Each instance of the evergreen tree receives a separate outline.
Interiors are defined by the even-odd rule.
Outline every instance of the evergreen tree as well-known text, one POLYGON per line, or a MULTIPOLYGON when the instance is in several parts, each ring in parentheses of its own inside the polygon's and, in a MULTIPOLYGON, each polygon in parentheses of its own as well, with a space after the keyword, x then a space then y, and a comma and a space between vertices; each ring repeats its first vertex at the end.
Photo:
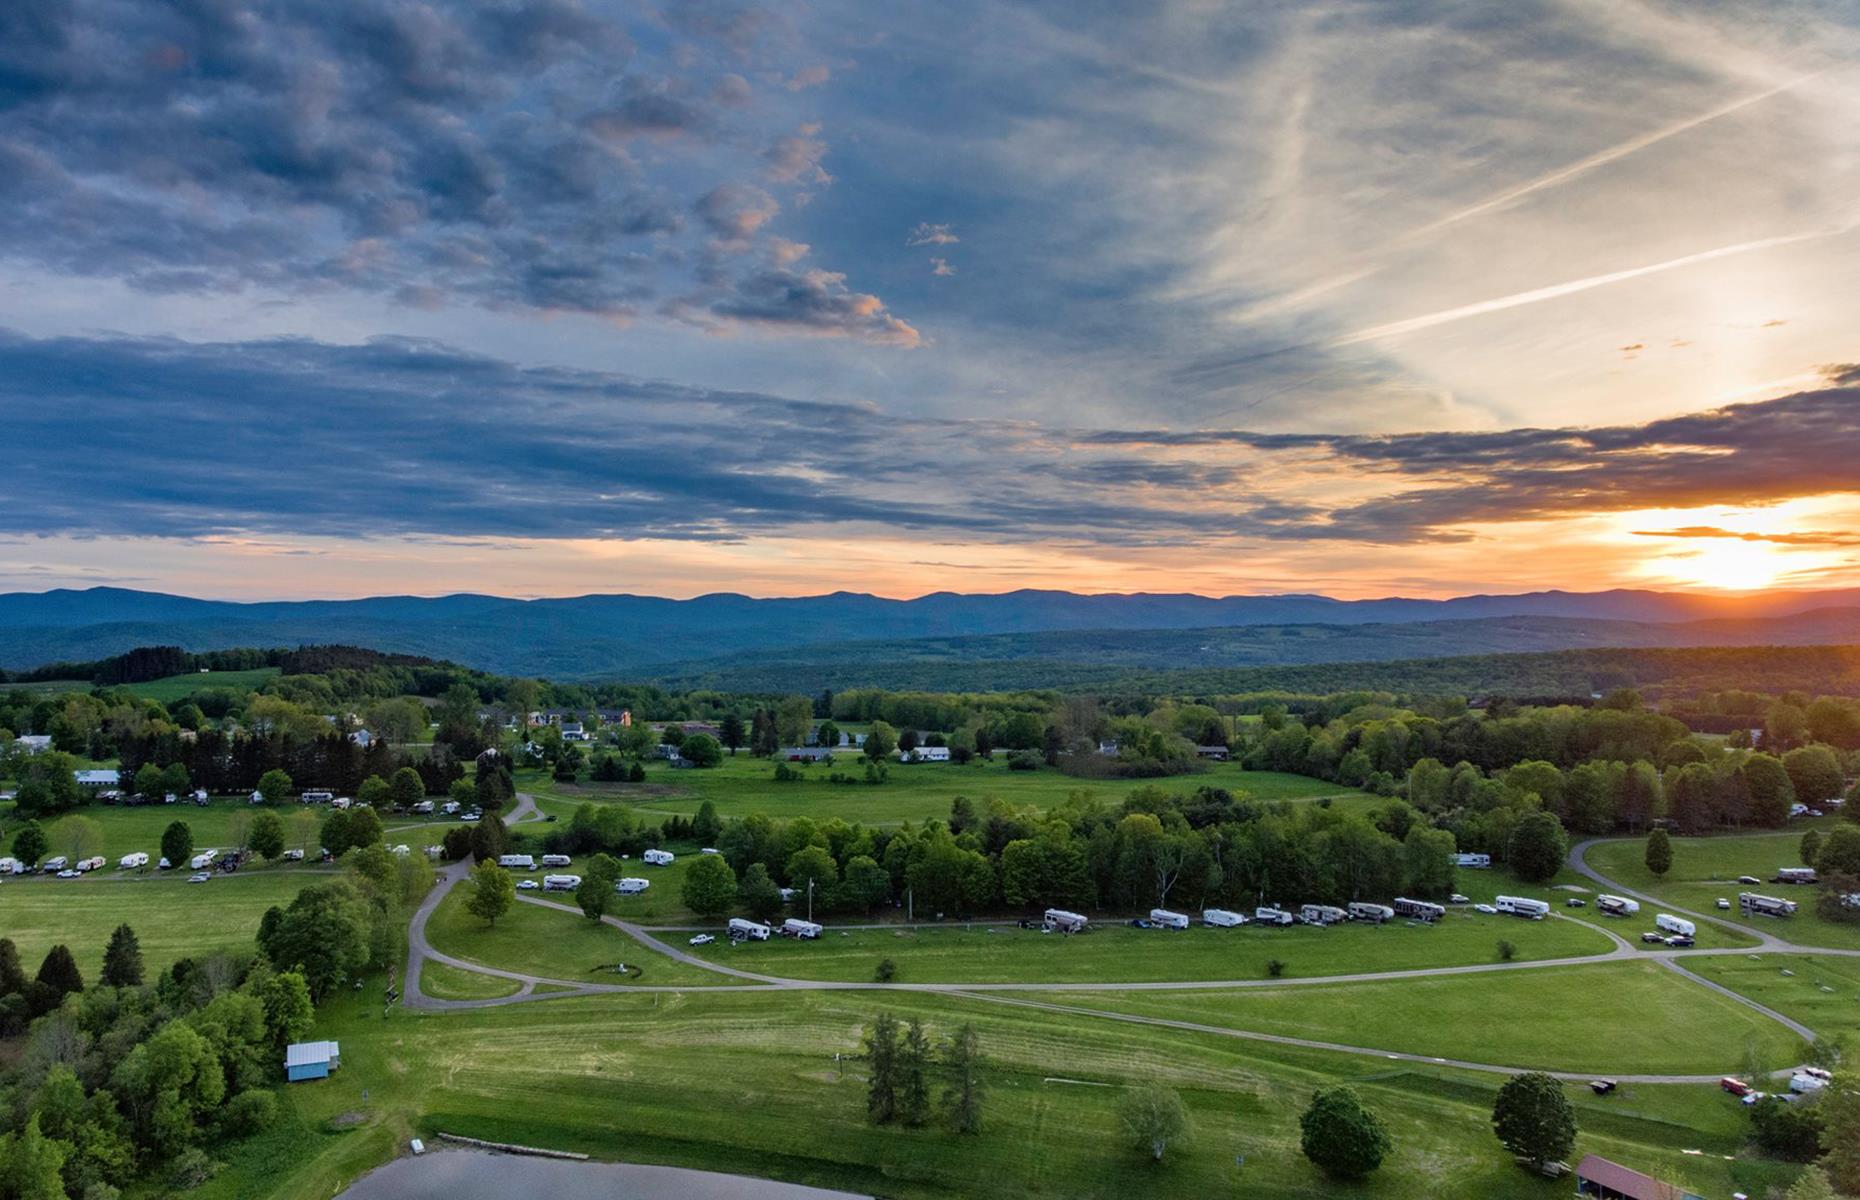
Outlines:
POLYGON ((113 933, 104 956, 101 981, 106 987, 138 987, 144 982, 144 966, 137 936, 128 923, 119 925, 113 933))
POLYGON ((915 1127, 923 1125, 931 1116, 931 1103, 928 1078, 930 1053, 929 1041, 920 1020, 912 1018, 897 1057, 897 1112, 904 1125, 915 1127))
POLYGON ((27 985, 27 980, 20 963, 17 947, 10 938, 0 938, 0 996, 24 992, 27 985))
POLYGON ((723 746, 727 748, 733 758, 738 748, 744 745, 745 733, 743 721, 738 713, 732 712, 724 717, 720 724, 719 733, 719 740, 723 746))
POLYGON ((79 969, 68 947, 61 943, 53 946, 44 959, 36 977, 37 982, 54 990, 59 1000, 66 995, 83 992, 84 984, 79 969))
POLYGON ((944 1095, 945 1110, 951 1126, 958 1133, 975 1134, 980 1132, 983 1091, 979 1037, 974 1024, 965 1024, 949 1042, 944 1058, 950 1081, 944 1095))
POLYGON ((1799 844, 1799 857, 1803 864, 1811 867, 1815 866, 1819 857, 1823 840, 1821 833, 1815 829, 1810 829, 1803 834, 1799 844))
POLYGON ((184 821, 174 821, 167 826, 161 837, 160 844, 161 856, 167 860, 171 868, 179 869, 186 866, 191 858, 193 849, 193 836, 190 828, 184 821))
POLYGON ((1644 863, 1649 871, 1656 876, 1663 876, 1671 869, 1673 857, 1670 837, 1664 829, 1655 829, 1649 835, 1645 847, 1644 863))
POLYGON ((880 1013, 868 1033, 864 1049, 869 1065, 868 1116, 876 1124, 890 1123, 898 1113, 897 1079, 899 1046, 897 1020, 888 1013, 880 1013))

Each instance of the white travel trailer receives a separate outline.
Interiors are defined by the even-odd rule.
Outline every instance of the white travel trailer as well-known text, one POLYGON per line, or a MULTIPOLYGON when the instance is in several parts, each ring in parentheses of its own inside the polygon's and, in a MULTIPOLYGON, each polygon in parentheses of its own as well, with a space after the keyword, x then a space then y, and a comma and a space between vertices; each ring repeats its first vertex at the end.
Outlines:
POLYGON ((1816 883, 1818 879, 1816 869, 1809 867, 1780 867, 1774 881, 1778 883, 1787 884, 1807 885, 1816 883))
POLYGON ((308 790, 300 793, 300 802, 305 804, 318 803, 329 803, 335 799, 334 793, 326 790, 308 790))
POLYGON ((75 869, 81 872, 87 872, 103 868, 107 862, 101 855, 79 860, 75 865, 75 869))
POLYGON ((644 893, 650 886, 650 881, 640 878, 627 877, 619 880, 615 886, 616 892, 622 895, 636 895, 644 893))
POLYGON ((68 868, 68 857, 60 855, 41 860, 40 869, 43 873, 52 874, 68 868))
POLYGON ((1739 904, 1741 912, 1748 916, 1788 917, 1794 915, 1799 905, 1793 901, 1745 892, 1739 894, 1739 904))
POLYGON ((545 876, 543 882, 543 891, 573 891, 581 885, 581 876, 570 874, 551 874, 545 876))
POLYGON ((435 808, 434 803, 429 800, 421 800, 412 805, 411 812, 420 815, 425 815, 433 813, 435 808))
POLYGON ((1672 934, 1687 937, 1696 937, 1696 926, 1693 922, 1671 914, 1660 913, 1656 915, 1655 923, 1658 928, 1672 934))
POLYGON ((823 925, 797 918, 787 918, 783 923, 780 929, 781 934, 786 937, 810 940, 818 938, 823 931, 823 925))
POLYGON ((119 868, 127 870, 144 868, 149 864, 150 856, 145 852, 137 852, 123 856, 119 861, 119 868))
POLYGON ((190 869, 196 871, 202 870, 210 867, 218 856, 218 851, 210 849, 195 855, 190 859, 190 869))
POLYGON ((498 860, 499 866, 508 869, 535 870, 535 864, 533 856, 525 854, 506 854, 500 856, 498 860))
POLYGON ((1247 923, 1247 919, 1242 913, 1216 908, 1202 910, 1202 921, 1205 926, 1225 928, 1239 927, 1247 923))
POLYGON ((1597 908, 1602 914, 1612 916, 1627 916, 1639 913, 1640 905, 1636 900, 1609 894, 1602 894, 1597 897, 1597 908))
POLYGON ((1455 865, 1460 868, 1477 869, 1490 869, 1492 864, 1491 855, 1484 853, 1460 853, 1455 855, 1455 865))
POLYGON ((1160 908, 1153 908, 1149 914, 1149 919, 1152 925, 1162 928, 1173 929, 1187 929, 1190 923, 1189 918, 1183 914, 1160 908))
POLYGON ((1333 906, 1313 904, 1307 904, 1300 907, 1299 918, 1302 923, 1322 927, 1347 921, 1349 915, 1344 909, 1333 906))
POLYGON ((728 934, 732 940, 748 940, 767 941, 773 932, 768 925, 740 918, 732 918, 728 924, 728 934))
POLYGON ((1263 925, 1286 926, 1292 925, 1295 920, 1293 914, 1271 906, 1261 906, 1256 908, 1254 918, 1256 922, 1263 925))
POLYGON ((571 864, 571 856, 559 854, 544 854, 540 861, 542 866, 546 868, 566 867, 571 864))
POLYGON ((15 857, 0 857, 0 875, 17 875, 24 872, 23 864, 15 857))
POLYGON ((1063 933, 1075 933, 1085 930, 1089 920, 1083 915, 1065 910, 1050 908, 1045 911, 1043 923, 1047 929, 1063 933))
POLYGON ((1528 898, 1499 895, 1495 901, 1495 906, 1501 914, 1513 915, 1529 919, 1540 920, 1550 914, 1550 905, 1545 901, 1528 898))
POLYGON ((671 852, 655 848, 646 850, 642 856, 644 862, 648 865, 659 866, 670 865, 675 859, 675 855, 671 852))
POLYGON ((1392 906, 1397 916, 1431 922, 1442 919, 1446 914, 1444 906, 1430 902, 1402 897, 1396 897, 1392 906))
POLYGON ((1348 907, 1348 914, 1351 920, 1369 921, 1379 924, 1394 918, 1395 910, 1389 906, 1367 902, 1352 902, 1348 907))

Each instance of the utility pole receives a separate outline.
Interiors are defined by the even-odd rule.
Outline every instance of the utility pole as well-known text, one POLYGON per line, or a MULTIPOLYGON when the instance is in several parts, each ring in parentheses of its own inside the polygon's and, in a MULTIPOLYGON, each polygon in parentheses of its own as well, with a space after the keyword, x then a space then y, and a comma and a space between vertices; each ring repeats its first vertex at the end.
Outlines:
POLYGON ((914 924, 914 889, 907 886, 907 924, 914 924))
POLYGON ((811 924, 812 921, 812 914, 813 897, 815 882, 811 876, 808 881, 808 919, 811 924))

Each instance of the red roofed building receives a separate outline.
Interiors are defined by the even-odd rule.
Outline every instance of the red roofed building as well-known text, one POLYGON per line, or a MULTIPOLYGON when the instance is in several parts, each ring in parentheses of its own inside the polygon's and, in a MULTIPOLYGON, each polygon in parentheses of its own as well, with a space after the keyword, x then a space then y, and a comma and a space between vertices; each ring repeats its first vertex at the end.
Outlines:
POLYGON ((1605 1200, 1704 1200, 1696 1194, 1676 1185, 1661 1181, 1592 1154, 1584 1157, 1576 1169, 1577 1195, 1605 1200))

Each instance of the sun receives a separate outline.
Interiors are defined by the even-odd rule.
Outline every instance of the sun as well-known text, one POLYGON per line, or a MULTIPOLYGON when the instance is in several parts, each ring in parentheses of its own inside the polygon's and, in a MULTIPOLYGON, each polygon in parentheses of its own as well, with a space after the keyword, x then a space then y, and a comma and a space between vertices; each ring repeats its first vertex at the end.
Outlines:
POLYGON ((1769 544, 1734 540, 1700 539, 1685 551, 1662 557, 1662 573, 1685 585, 1722 590, 1756 590, 1772 587, 1796 565, 1786 551, 1769 544))

